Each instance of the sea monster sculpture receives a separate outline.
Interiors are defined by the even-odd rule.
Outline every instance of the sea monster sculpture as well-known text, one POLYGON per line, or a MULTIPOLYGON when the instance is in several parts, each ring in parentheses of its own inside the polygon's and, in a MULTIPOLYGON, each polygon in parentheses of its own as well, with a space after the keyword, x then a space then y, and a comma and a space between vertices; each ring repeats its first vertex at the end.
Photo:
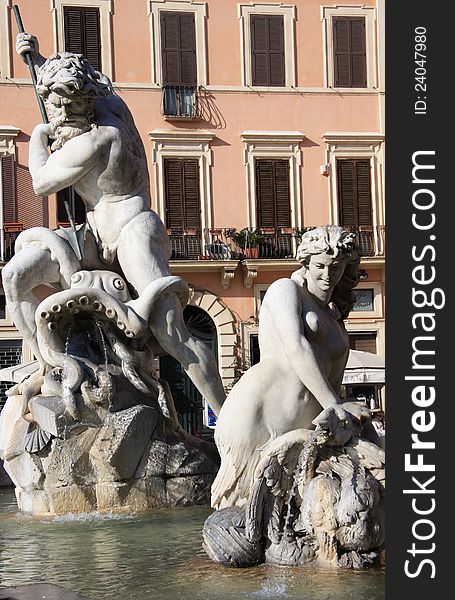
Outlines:
POLYGON ((77 242, 83 253, 79 259, 64 228, 54 231, 41 227, 24 231, 17 239, 14 256, 2 270, 3 284, 11 317, 38 360, 38 371, 12 389, 0 422, 0 453, 13 480, 21 509, 33 512, 63 512, 121 506, 202 501, 217 468, 217 456, 207 443, 191 438, 179 426, 168 385, 154 375, 152 361, 157 355, 170 354, 178 361, 217 414, 225 396, 215 360, 208 348, 190 335, 183 320, 183 310, 188 300, 188 286, 183 279, 171 276, 169 265, 170 245, 163 223, 150 208, 149 179, 144 148, 127 105, 116 95, 108 78, 97 71, 80 55, 65 52, 43 59, 34 36, 19 34, 16 47, 20 55, 31 54, 37 68, 37 92, 43 98, 50 123, 36 126, 31 136, 29 162, 35 192, 42 197, 72 185, 86 205, 87 222, 77 230, 77 242), (51 485, 49 454, 59 463, 60 475, 51 485), (52 294, 40 302, 34 290, 42 284, 52 288, 52 294), (113 494, 122 481, 127 484, 129 493, 113 494), (76 468, 66 473, 65 460, 76 468), (138 488, 145 498, 137 501, 138 488))
POLYGON ((261 305, 259 324, 260 362, 248 370, 230 392, 220 412, 215 437, 221 457, 221 466, 212 488, 212 506, 217 509, 204 524, 204 548, 215 561, 234 566, 249 566, 266 561, 286 565, 302 565, 312 562, 362 568, 378 559, 384 540, 384 451, 370 440, 374 439, 367 408, 358 403, 341 403, 339 394, 349 349, 348 337, 343 323, 354 303, 352 291, 358 281, 359 256, 353 235, 338 227, 328 226, 306 231, 296 253, 303 267, 288 279, 280 279, 270 286, 261 305))

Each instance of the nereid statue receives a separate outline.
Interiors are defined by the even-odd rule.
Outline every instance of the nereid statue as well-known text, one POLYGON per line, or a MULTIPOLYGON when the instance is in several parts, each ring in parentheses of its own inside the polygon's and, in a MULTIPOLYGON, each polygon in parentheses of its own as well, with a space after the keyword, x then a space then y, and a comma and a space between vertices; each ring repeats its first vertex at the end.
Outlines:
POLYGON ((176 358, 217 414, 225 396, 215 360, 208 348, 191 336, 185 325, 182 312, 188 300, 188 286, 183 279, 171 276, 169 266, 170 246, 163 223, 150 208, 149 180, 144 148, 127 105, 114 92, 108 77, 96 71, 80 54, 58 53, 46 60, 39 55, 36 39, 26 33, 18 35, 17 52, 31 52, 38 67, 37 90, 44 100, 50 123, 36 126, 31 136, 29 166, 36 194, 46 196, 72 185, 85 203, 88 221, 76 233, 84 254, 79 261, 67 239, 65 230, 32 229, 24 231, 17 239, 15 255, 2 271, 4 288, 11 317, 38 360, 39 371, 11 390, 0 422, 0 451, 16 487, 20 508, 34 512, 63 512, 122 506, 141 507, 203 500, 217 467, 217 457, 209 445, 188 435, 179 427, 168 385, 153 374, 152 360, 166 352, 176 358), (52 287, 52 294, 40 303, 33 290, 42 284, 52 287))
POLYGON ((212 506, 217 509, 204 524, 204 548, 215 561, 235 566, 249 566, 265 561, 290 565, 302 565, 312 561, 355 567, 365 566, 376 559, 384 541, 383 500, 385 479, 383 450, 361 435, 372 437, 368 409, 358 403, 341 403, 339 394, 349 349, 348 337, 343 323, 354 303, 352 291, 358 281, 359 258, 353 235, 339 227, 327 226, 305 232, 296 253, 303 267, 287 279, 280 279, 270 286, 261 305, 259 325, 260 362, 248 370, 230 392, 219 414, 215 438, 221 457, 221 466, 212 488, 212 506))

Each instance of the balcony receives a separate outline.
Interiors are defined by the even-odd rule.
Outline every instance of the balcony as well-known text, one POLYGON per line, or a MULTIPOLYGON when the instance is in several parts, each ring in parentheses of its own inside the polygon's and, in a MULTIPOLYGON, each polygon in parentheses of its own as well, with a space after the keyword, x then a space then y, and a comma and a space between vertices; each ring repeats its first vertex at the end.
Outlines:
MULTIPOLYGON (((315 227, 299 228, 244 228, 240 230, 233 228, 199 229, 167 229, 171 245, 171 260, 208 261, 257 259, 264 260, 292 260, 303 233, 315 227)), ((385 226, 364 226, 362 227, 345 227, 345 229, 354 233, 362 258, 385 257, 385 226)))
POLYGON ((194 120, 202 118, 202 105, 200 88, 193 86, 163 86, 161 114, 167 119, 190 120, 194 120))
POLYGON ((14 249, 16 240, 19 234, 24 228, 22 223, 5 223, 0 230, 0 263, 5 263, 9 261, 14 254, 14 249))

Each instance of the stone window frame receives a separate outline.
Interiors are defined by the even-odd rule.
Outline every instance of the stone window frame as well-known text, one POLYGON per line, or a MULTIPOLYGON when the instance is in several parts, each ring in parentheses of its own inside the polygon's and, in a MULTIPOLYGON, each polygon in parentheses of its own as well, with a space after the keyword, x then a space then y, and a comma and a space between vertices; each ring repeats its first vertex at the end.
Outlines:
POLYGON ((379 355, 385 355, 385 323, 384 319, 373 320, 366 322, 358 323, 349 319, 347 322, 345 321, 346 330, 348 334, 376 334, 376 353, 379 355))
POLYGON ((12 0, 0 0, 0 40, 2 43, 0 49, 0 81, 9 80, 12 76, 11 66, 12 58, 11 54, 12 42, 12 34, 10 24, 10 15, 12 4, 12 0))
MULTIPOLYGON (((0 297, 5 298, 5 318, 0 318, 0 326, 4 326, 13 327, 14 325, 10 314, 7 306, 5 294, 2 288, 0 288, 0 297)), ((8 337, 10 337, 10 332, 8 332, 8 337)))
POLYGON ((247 201, 248 207, 248 227, 257 227, 256 200, 256 187, 255 164, 256 159, 284 159, 289 161, 290 168, 289 173, 289 188, 291 211, 291 227, 301 227, 303 223, 303 211, 301 197, 301 189, 300 168, 302 164, 301 150, 300 146, 306 136, 298 131, 244 131, 240 134, 244 145, 244 164, 246 168, 247 201))
POLYGON ((201 130, 156 129, 148 134, 153 143, 152 162, 155 166, 154 172, 155 190, 155 195, 157 206, 157 213, 163 222, 166 223, 164 159, 169 158, 197 158, 199 166, 199 183, 201 214, 201 229, 212 229, 212 213, 211 176, 212 154, 211 143, 216 135, 212 132, 201 130))
POLYGON ((383 318, 382 291, 382 287, 380 282, 376 282, 362 281, 364 282, 359 282, 355 289, 373 289, 373 311, 356 311, 352 310, 349 315, 349 320, 371 318, 383 318))
MULTIPOLYGON (((339 213, 337 167, 337 160, 342 158, 351 159, 369 159, 371 166, 371 196, 373 219, 372 219, 375 235, 379 235, 376 227, 385 225, 384 204, 384 187, 383 152, 384 134, 368 132, 326 132, 322 136, 326 145, 326 162, 328 166, 329 202, 330 213, 329 218, 331 223, 339 226, 339 213)), ((382 241, 378 238, 376 247, 381 248, 382 241)))
POLYGON ((101 57, 102 72, 112 80, 113 76, 112 30, 111 16, 113 13, 113 4, 112 0, 51 0, 51 11, 53 16, 54 46, 56 52, 60 52, 64 50, 64 7, 98 8, 100 15, 101 57))
POLYGON ((378 55, 378 48, 376 32, 377 11, 375 6, 357 6, 349 4, 332 4, 334 5, 321 6, 321 20, 323 28, 324 47, 324 83, 325 87, 339 90, 340 92, 365 91, 370 91, 378 88, 378 75, 376 63, 376 58, 378 55), (335 88, 334 56, 333 39, 333 17, 363 17, 365 20, 367 84, 367 88, 335 88))
POLYGON ((207 85, 207 61, 206 50, 207 46, 206 31, 206 20, 208 16, 208 11, 207 2, 197 2, 189 0, 147 0, 148 12, 150 23, 151 49, 152 83, 158 86, 162 86, 163 80, 163 74, 161 54, 161 23, 160 12, 194 12, 195 20, 196 52, 197 78, 197 86, 203 86, 207 85))
POLYGON ((255 309, 255 315, 257 319, 259 317, 259 313, 262 301, 261 300, 261 292, 266 292, 269 287, 270 287, 271 283, 266 283, 268 284, 253 284, 254 303, 255 309))
MULTIPOLYGON (((0 156, 8 154, 13 156, 14 160, 16 160, 16 152, 15 139, 21 131, 20 129, 11 125, 0 125, 0 156)), ((0 234, 3 236, 3 206, 1 192, 0 188, 0 234)), ((5 324, 4 320, 0 320, 0 324, 5 324)), ((0 180, 0 186, 1 188, 1 178, 0 180)))
POLYGON ((295 56, 296 52, 295 39, 295 31, 296 9, 296 5, 277 3, 264 3, 250 2, 250 3, 238 3, 238 17, 240 24, 241 50, 242 85, 251 88, 261 90, 276 91, 285 88, 294 88, 296 85, 296 71, 295 56), (285 86, 281 87, 253 86, 253 79, 251 57, 252 48, 251 37, 251 21, 250 17, 255 14, 260 15, 274 15, 283 16, 284 28, 285 68, 285 86))

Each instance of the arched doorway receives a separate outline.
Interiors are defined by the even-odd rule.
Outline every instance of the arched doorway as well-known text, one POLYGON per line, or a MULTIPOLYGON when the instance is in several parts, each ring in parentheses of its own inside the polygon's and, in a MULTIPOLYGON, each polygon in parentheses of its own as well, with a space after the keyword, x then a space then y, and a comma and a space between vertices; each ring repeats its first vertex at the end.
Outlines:
MULTIPOLYGON (((202 396, 187 375, 178 361, 169 355, 160 358, 160 376, 168 382, 170 386, 181 425, 190 433, 194 435, 201 435, 204 423, 204 402, 202 396)), ((209 347, 217 360, 218 356, 217 330, 214 322, 207 312, 197 306, 189 305, 184 309, 183 316, 189 332, 192 336, 209 347)))

